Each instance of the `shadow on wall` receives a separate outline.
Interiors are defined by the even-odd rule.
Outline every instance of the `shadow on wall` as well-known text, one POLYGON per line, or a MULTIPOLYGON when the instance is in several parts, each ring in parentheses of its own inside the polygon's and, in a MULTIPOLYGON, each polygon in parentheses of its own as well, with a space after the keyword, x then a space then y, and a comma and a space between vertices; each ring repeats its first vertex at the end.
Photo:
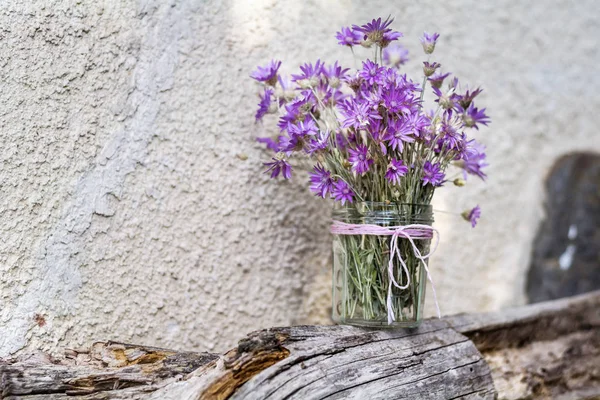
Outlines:
POLYGON ((527 281, 527 293, 530 303, 560 298, 587 292, 600 288, 600 155, 589 153, 573 153, 561 157, 554 165, 546 181, 546 202, 545 207, 546 219, 542 222, 533 245, 533 253, 527 281))

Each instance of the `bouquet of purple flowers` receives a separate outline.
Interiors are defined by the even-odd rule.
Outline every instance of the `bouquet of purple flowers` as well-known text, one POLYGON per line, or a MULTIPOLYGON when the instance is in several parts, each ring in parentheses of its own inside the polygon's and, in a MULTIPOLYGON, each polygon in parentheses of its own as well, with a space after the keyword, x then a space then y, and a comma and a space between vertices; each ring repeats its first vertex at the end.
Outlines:
MULTIPOLYGON (((432 218, 411 218, 426 212, 436 188, 450 182, 463 187, 469 174, 485 179, 486 156, 483 145, 468 137, 466 132, 490 123, 485 111, 476 107, 474 101, 482 89, 461 90, 458 79, 440 71, 440 63, 423 61, 423 83, 416 83, 400 71, 407 58, 407 51, 395 42, 404 35, 389 28, 393 20, 379 18, 361 26, 344 27, 336 35, 339 44, 353 51, 356 46, 372 50, 372 58, 362 62, 362 67, 355 71, 335 63, 327 65, 320 61, 301 65, 300 72, 287 79, 279 74, 280 61, 272 61, 264 67, 259 67, 251 76, 263 85, 256 119, 261 120, 266 114, 279 113, 279 136, 258 139, 276 154, 265 164, 272 177, 292 177, 292 160, 299 155, 314 160, 310 177, 310 189, 316 196, 334 199, 345 213, 337 218, 358 226, 384 226, 390 233, 365 233, 352 227, 352 233, 333 232, 340 237, 335 260, 346 282, 341 289, 345 297, 333 306, 337 321, 356 323, 356 316, 367 325, 381 320, 384 311, 388 323, 419 320, 423 293, 418 287, 426 264, 424 255, 433 234, 432 230, 396 235, 398 229, 407 227, 409 222, 431 222, 432 218), (436 99, 431 108, 426 107, 423 100, 428 83, 436 99), (449 168, 456 168, 456 179, 447 179, 449 168), (393 255, 397 246, 398 258, 393 255)), ((439 35, 425 33, 421 40, 425 54, 429 56, 434 52, 439 35)), ((481 213, 478 206, 462 214, 474 227, 481 213)), ((334 264, 334 298, 336 273, 334 264)))

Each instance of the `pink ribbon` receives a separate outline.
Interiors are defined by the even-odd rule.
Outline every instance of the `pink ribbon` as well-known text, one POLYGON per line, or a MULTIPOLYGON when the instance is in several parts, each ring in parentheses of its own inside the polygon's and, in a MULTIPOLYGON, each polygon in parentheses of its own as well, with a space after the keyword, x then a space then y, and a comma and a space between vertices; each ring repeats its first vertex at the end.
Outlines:
POLYGON ((331 233, 339 235, 366 235, 391 236, 390 254, 388 266, 389 283, 387 297, 388 325, 395 321, 392 304, 392 292, 393 286, 399 289, 407 289, 410 285, 410 274, 407 266, 400 253, 398 242, 398 238, 402 237, 408 240, 412 246, 415 257, 421 261, 431 285, 434 297, 438 318, 442 318, 433 281, 427 265, 426 259, 430 257, 436 250, 439 242, 439 232, 431 226, 418 224, 412 224, 404 226, 390 226, 386 227, 370 224, 351 224, 334 220, 331 226, 331 233), (406 284, 403 286, 399 284, 394 277, 394 255, 397 258, 406 274, 407 280, 406 284), (414 241, 431 239, 435 237, 434 247, 426 255, 422 255, 414 241))

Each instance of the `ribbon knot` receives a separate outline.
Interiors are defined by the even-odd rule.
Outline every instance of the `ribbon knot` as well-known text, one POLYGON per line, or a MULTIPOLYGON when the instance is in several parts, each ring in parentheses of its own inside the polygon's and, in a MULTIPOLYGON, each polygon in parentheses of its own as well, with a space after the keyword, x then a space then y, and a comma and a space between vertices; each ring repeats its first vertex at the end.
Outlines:
POLYGON ((428 225, 417 224, 413 224, 402 226, 390 226, 386 227, 372 224, 350 224, 334 220, 331 227, 331 233, 341 235, 366 235, 391 236, 390 245, 390 253, 388 267, 389 280, 387 298, 387 303, 388 325, 396 320, 393 312, 392 297, 393 286, 402 290, 408 288, 411 283, 409 270, 401 254, 398 244, 398 239, 401 238, 407 239, 410 243, 415 257, 420 261, 426 272, 428 280, 430 281, 434 297, 438 318, 441 318, 441 314, 434 285, 433 280, 429 271, 426 260, 435 252, 439 242, 439 232, 434 228, 428 225), (422 255, 415 243, 415 240, 425 240, 435 238, 434 247, 427 254, 422 255), (406 281, 405 285, 400 285, 394 277, 394 257, 396 257, 406 275, 406 281))

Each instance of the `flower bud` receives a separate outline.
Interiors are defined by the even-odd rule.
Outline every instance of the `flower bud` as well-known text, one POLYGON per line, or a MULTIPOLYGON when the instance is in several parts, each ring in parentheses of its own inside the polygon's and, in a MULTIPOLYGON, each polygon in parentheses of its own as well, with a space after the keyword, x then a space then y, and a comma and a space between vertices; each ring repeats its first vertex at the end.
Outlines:
POLYGON ((337 77, 332 77, 331 79, 330 77, 328 82, 330 87, 335 89, 339 88, 341 83, 339 78, 337 77))
POLYGON ((425 76, 428 77, 429 77, 434 74, 437 68, 441 67, 441 64, 440 64, 436 62, 430 63, 428 62, 424 62, 423 71, 425 76))
POLYGON ((470 214, 471 210, 466 210, 461 213, 461 217, 468 222, 470 222, 470 214))
POLYGON ((424 31, 424 35, 420 40, 422 44, 424 52, 427 54, 432 54, 434 51, 437 39, 439 38, 439 34, 435 33, 431 35, 424 31))
POLYGON ((465 180, 461 178, 458 178, 453 181, 453 182, 455 186, 462 187, 466 185, 466 181, 465 180))

